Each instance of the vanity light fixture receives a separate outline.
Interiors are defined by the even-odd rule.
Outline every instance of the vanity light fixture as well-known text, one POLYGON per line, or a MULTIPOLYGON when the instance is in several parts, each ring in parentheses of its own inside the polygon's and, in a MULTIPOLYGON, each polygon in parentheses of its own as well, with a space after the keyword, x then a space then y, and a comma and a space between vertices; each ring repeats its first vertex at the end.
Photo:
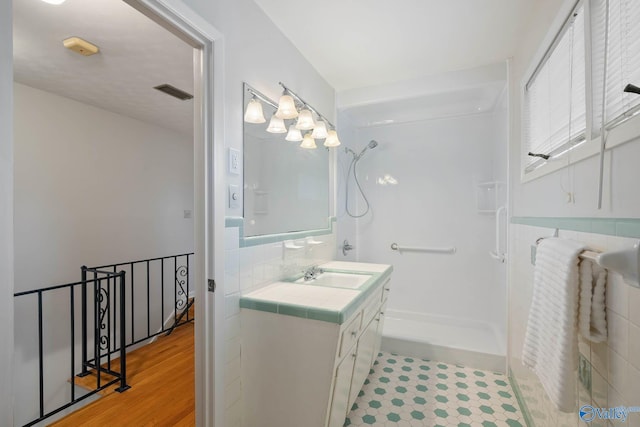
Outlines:
POLYGON ((262 108, 262 103, 266 103, 277 111, 272 116, 266 131, 272 133, 287 133, 285 140, 295 142, 303 141, 300 145, 303 148, 313 149, 318 148, 314 139, 325 139, 324 146, 328 148, 340 146, 340 142, 334 126, 329 120, 290 89, 280 82, 283 92, 278 105, 264 95, 245 83, 246 90, 251 94, 252 98, 247 105, 244 118, 245 122, 258 124, 266 122, 262 108), (297 119, 293 125, 284 121, 297 119), (302 131, 307 131, 303 138, 302 131), (313 119, 315 114, 317 121, 313 119))
POLYGON ((316 125, 313 129, 312 136, 315 139, 324 139, 328 136, 326 124, 321 118, 318 118, 317 122, 316 120, 316 125))
POLYGON ((65 2, 65 0, 41 0, 47 3, 55 5, 59 5, 65 2))
POLYGON ((310 110, 305 108, 300 111, 298 117, 296 124, 296 128, 300 130, 309 130, 314 129, 315 125, 312 114, 310 110))
POLYGON ((249 102, 247 106, 244 118, 245 122, 258 124, 267 122, 264 116, 263 111, 262 105, 255 95, 249 102))
POLYGON ((287 129, 282 118, 278 118, 275 114, 271 117, 269 124, 269 125, 266 130, 267 132, 274 133, 286 133, 287 129))
POLYGON ((287 135, 285 138, 285 140, 293 142, 299 142, 303 140, 303 138, 302 134, 300 130, 296 128, 294 124, 289 125, 289 130, 287 135))
POLYGON ((329 147, 336 147, 340 145, 341 145, 341 143, 338 138, 337 132, 333 129, 332 129, 327 132, 327 137, 324 143, 324 146, 329 147))
POLYGON ((302 143, 300 145, 301 148, 310 149, 315 149, 318 147, 317 146, 314 139, 312 138, 311 133, 307 132, 304 136, 302 143))

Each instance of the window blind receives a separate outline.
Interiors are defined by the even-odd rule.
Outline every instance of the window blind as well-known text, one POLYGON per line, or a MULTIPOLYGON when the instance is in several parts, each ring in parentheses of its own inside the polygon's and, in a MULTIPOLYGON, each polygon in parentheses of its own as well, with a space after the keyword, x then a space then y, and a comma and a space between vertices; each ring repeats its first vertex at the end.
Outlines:
MULTIPOLYGON (((525 151, 549 155, 557 154, 568 149, 578 140, 584 138, 586 126, 585 29, 584 7, 582 6, 573 12, 572 16, 563 27, 550 52, 545 57, 525 89, 525 109, 524 113, 525 151)), ((528 156, 525 165, 525 171, 531 170, 543 162, 540 158, 528 156)))
POLYGON ((618 123, 635 112, 640 104, 640 95, 623 92, 624 87, 629 83, 640 85, 640 0, 609 0, 609 10, 607 72, 606 117, 606 124, 613 124, 618 123))

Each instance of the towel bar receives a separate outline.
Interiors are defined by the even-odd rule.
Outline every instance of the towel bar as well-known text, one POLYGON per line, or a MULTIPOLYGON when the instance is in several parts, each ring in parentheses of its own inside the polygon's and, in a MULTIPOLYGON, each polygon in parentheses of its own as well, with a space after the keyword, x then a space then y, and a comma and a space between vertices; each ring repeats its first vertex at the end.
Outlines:
MULTIPOLYGON (((640 287, 640 241, 631 248, 622 250, 605 252, 601 253, 596 251, 588 250, 583 251, 579 256, 583 259, 588 259, 598 264, 604 268, 621 274, 626 281, 636 287, 640 287)), ((543 237, 536 240, 537 244, 546 237, 543 237)))

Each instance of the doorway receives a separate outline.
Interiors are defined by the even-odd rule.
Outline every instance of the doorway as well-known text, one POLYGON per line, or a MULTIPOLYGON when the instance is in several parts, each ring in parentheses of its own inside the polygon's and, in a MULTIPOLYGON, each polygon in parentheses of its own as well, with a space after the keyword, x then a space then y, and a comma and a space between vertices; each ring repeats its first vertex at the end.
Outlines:
MULTIPOLYGON (((193 175, 191 209, 179 209, 180 213, 186 217, 191 214, 193 225, 190 229, 195 256, 193 269, 196 304, 196 309, 201 320, 196 323, 196 388, 198 424, 213 425, 214 409, 213 341, 214 305, 213 296, 207 293, 205 283, 207 278, 216 278, 213 273, 215 237, 223 234, 213 232, 222 220, 212 209, 214 196, 216 192, 216 183, 212 180, 214 167, 212 159, 215 122, 220 123, 213 117, 213 88, 216 81, 213 77, 213 67, 214 43, 218 36, 214 29, 199 24, 196 32, 193 22, 198 20, 198 16, 181 6, 170 7, 155 1, 132 1, 128 3, 138 11, 128 8, 137 14, 141 12, 174 35, 178 36, 182 43, 187 42, 194 76, 192 91, 193 103, 190 138, 192 142, 193 175)), ((67 80, 83 88, 82 93, 101 93, 95 88, 103 83, 100 79, 94 80, 94 84, 79 84, 79 67, 74 73, 67 73, 67 80)), ((105 179, 106 184, 123 177, 116 159, 112 164, 113 174, 105 179)), ((109 90, 125 97, 135 98, 135 90, 124 90, 120 85, 109 90)), ((179 113, 170 114, 170 120, 162 121, 165 126, 180 126, 179 113)), ((50 274, 48 283, 68 280, 63 272, 50 274)), ((94 130, 93 126, 86 127, 86 122, 80 121, 74 124, 88 133, 94 130)), ((115 21, 115 17, 106 13, 102 17, 103 24, 115 21)), ((109 52, 108 43, 96 43, 105 54, 109 52)), ((143 113, 154 113, 154 107, 159 107, 155 102, 143 113)), ((151 117, 138 117, 135 119, 144 122, 153 122, 151 117)), ((132 80, 139 76, 129 73, 123 72, 124 76, 132 80)), ((82 181, 82 175, 86 178, 92 171, 86 171, 75 178, 82 181)), ((78 67, 81 60, 89 58, 71 57, 78 67)), ((46 185, 45 177, 38 177, 37 184, 46 185)), ((21 245, 21 235, 16 233, 16 246, 21 245)), ((80 198, 86 202, 90 199, 85 191, 80 198)), ((44 207, 46 213, 52 209, 49 202, 44 207)), ((135 242, 123 249, 133 251, 135 242)), ((20 194, 16 191, 17 207, 20 203, 20 194)), ((76 20, 86 19, 81 12, 76 20)), ((17 45, 22 42, 18 36, 15 41, 17 45)), ((98 196, 108 196, 97 190, 98 196)), ((72 127, 73 123, 61 127, 67 128, 72 127)), ((64 210, 61 210, 60 219, 64 217, 64 210)), ((16 73, 16 78, 21 80, 20 73, 16 73)), ((40 0, 33 0, 34 4, 40 4, 40 0)), ((126 43, 126 37, 122 37, 121 42, 126 43)), ((109 111, 106 106, 97 107, 109 111)), ((159 159, 151 159, 150 165, 159 159)), ((54 19, 49 13, 47 20, 54 19)), ((38 117, 34 117, 34 122, 39 122, 38 117)), ((106 188, 101 188, 105 193, 109 193, 106 188)), ((47 61, 41 61, 40 66, 44 65, 47 61)), ((147 171, 142 164, 141 171, 147 171)), ((56 259, 49 261, 54 265, 56 259)), ((131 31, 120 34, 128 35, 131 31)), ((57 261, 65 257, 59 256, 57 261)), ((58 231, 64 230, 58 226, 58 231)), ((95 8, 94 1, 91 6, 95 8)), ((61 150, 63 156, 65 150, 61 150)))

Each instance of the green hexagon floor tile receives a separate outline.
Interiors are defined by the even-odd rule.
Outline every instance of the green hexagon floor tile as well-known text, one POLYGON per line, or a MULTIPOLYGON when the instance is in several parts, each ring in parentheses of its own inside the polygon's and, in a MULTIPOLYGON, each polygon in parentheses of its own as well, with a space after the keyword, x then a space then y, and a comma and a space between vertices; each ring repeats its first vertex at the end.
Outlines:
POLYGON ((385 353, 380 353, 364 387, 360 392, 345 422, 345 426, 363 427, 370 426, 400 427, 471 426, 524 427, 525 423, 512 390, 505 375, 434 361, 385 353))

